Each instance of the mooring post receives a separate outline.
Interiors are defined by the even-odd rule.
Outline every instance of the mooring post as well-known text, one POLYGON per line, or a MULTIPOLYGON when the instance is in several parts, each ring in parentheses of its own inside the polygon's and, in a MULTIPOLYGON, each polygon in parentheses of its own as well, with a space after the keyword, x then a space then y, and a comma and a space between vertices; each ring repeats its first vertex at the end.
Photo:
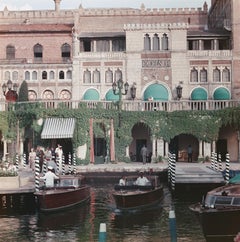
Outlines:
POLYGON ((74 152, 73 155, 73 174, 76 174, 77 173, 76 166, 76 156, 74 152))
POLYGON ((175 212, 172 208, 169 212, 169 224, 170 230, 171 242, 177 242, 177 238, 176 225, 176 221, 175 212))
POLYGON ((40 177, 39 179, 40 172, 39 157, 36 157, 35 162, 35 190, 38 191, 39 191, 39 181, 40 177))
POLYGON ((106 242, 106 236, 107 238, 106 233, 106 224, 105 223, 101 223, 100 225, 99 234, 99 240, 97 241, 102 242, 106 242))
POLYGON ((229 175, 230 171, 230 160, 229 153, 227 153, 226 156, 226 173, 225 177, 227 184, 229 181, 230 173, 229 175))
POLYGON ((173 157, 172 160, 172 169, 171 182, 171 186, 172 190, 175 190, 176 173, 176 154, 173 154, 172 157, 173 157))

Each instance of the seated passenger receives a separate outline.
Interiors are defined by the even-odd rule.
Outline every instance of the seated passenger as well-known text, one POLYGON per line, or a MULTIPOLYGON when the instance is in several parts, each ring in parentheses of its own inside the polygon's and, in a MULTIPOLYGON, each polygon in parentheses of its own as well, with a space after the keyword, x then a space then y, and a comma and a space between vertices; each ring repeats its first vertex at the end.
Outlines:
POLYGON ((126 177, 124 176, 123 175, 119 181, 119 185, 121 186, 125 186, 126 184, 126 177))
POLYGON ((136 181, 136 185, 141 186, 145 186, 150 184, 149 180, 144 176, 143 177, 143 172, 140 172, 140 176, 138 177, 136 181))

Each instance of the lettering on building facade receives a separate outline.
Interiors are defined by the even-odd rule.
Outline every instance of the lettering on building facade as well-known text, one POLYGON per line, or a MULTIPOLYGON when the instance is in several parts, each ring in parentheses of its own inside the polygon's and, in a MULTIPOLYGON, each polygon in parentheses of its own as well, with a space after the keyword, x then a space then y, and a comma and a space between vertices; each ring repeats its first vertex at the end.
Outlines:
POLYGON ((169 59, 145 59, 147 60, 142 60, 142 68, 170 68, 171 66, 171 60, 169 59))

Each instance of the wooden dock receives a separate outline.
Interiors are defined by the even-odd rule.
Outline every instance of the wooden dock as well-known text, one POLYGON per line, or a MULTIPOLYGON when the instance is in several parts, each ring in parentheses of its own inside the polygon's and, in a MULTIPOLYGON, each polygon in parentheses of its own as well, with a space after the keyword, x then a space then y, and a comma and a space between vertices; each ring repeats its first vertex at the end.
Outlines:
POLYGON ((177 184, 181 184, 185 183, 187 184, 204 183, 208 184, 215 183, 224 183, 225 181, 222 173, 223 172, 212 169, 209 165, 203 165, 199 163, 194 163, 186 165, 177 164, 176 166, 176 170, 175 183, 177 184))

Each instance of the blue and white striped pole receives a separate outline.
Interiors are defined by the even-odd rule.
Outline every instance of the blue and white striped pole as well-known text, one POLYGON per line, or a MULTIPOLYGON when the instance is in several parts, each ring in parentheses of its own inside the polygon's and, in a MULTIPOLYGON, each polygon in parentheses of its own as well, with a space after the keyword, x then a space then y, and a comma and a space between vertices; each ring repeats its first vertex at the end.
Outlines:
POLYGON ((106 232, 106 224, 105 223, 101 223, 100 225, 99 234, 99 238, 98 242, 106 242, 107 235, 106 232))
POLYGON ((171 242, 177 242, 177 238, 176 225, 176 221, 175 212, 174 210, 170 210, 169 213, 169 225, 171 240, 171 242))

